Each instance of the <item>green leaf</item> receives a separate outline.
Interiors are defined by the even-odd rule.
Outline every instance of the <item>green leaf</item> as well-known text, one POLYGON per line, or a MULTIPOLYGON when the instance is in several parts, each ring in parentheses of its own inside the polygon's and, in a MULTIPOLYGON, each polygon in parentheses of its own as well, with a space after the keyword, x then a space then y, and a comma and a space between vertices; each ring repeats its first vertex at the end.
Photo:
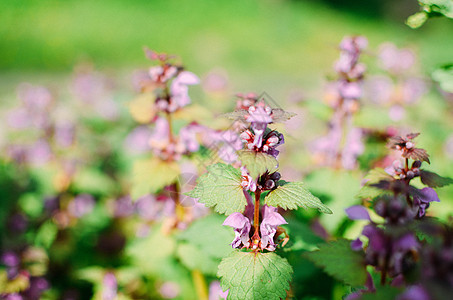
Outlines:
POLYGON ((269 206, 280 207, 284 209, 297 209, 298 207, 309 208, 317 208, 321 212, 328 214, 332 214, 332 211, 326 206, 316 197, 309 192, 304 186, 303 182, 288 182, 281 180, 278 183, 278 187, 267 195, 265 199, 265 203, 269 206))
POLYGON ((383 286, 378 288, 375 293, 363 293, 362 297, 359 299, 364 300, 372 300, 393 299, 397 299, 397 296, 403 292, 402 290, 395 287, 390 286, 386 285, 388 286, 383 286))
POLYGON ((221 285, 223 290, 229 289, 228 300, 244 300, 265 299, 269 300, 276 299, 286 299, 289 288, 289 284, 293 271, 287 260, 272 252, 266 253, 261 253, 233 251, 229 256, 223 259, 219 266, 218 275, 221 279, 221 285))
POLYGON ((238 152, 239 158, 244 166, 245 165, 250 174, 252 178, 256 179, 267 171, 272 172, 276 171, 278 165, 278 161, 272 156, 265 153, 246 150, 242 150, 238 152))
POLYGON ((204 274, 211 275, 215 276, 217 269, 219 260, 217 260, 212 257, 207 255, 201 250, 195 246, 191 244, 187 243, 183 243, 178 246, 177 250, 177 254, 181 261, 183 265, 184 265, 190 270, 199 270, 204 274))
POLYGON ((51 246, 55 239, 57 235, 58 231, 57 225, 53 222, 51 221, 47 221, 39 228, 35 238, 35 244, 39 246, 41 246, 47 249, 51 246))
POLYGON ((131 101, 128 105, 131 114, 134 119, 138 122, 144 124, 149 124, 152 120, 156 114, 155 101, 156 98, 153 92, 147 92, 140 95, 135 99, 131 101))
POLYGON ((174 162, 166 162, 156 158, 141 160, 135 162, 133 168, 131 195, 133 201, 145 195, 155 193, 166 186, 176 182, 180 172, 179 166, 174 162))
POLYGON ((441 67, 437 69, 432 73, 432 77, 434 81, 435 81, 440 85, 441 89, 447 92, 453 93, 453 64, 449 64, 451 65, 446 65, 441 67))
POLYGON ((215 211, 224 214, 229 215, 235 212, 243 212, 246 205, 246 199, 243 193, 243 189, 241 185, 241 172, 232 166, 221 163, 218 163, 207 168, 208 172, 198 178, 196 187, 191 191, 185 194, 190 197, 199 199, 199 202, 204 204, 208 207, 213 207, 215 211))
POLYGON ((74 188, 75 189, 82 192, 92 194, 100 194, 107 195, 112 193, 116 186, 115 182, 111 178, 101 171, 95 168, 84 168, 76 173, 72 183, 74 188))
POLYGON ((427 20, 428 19, 428 15, 426 12, 422 11, 423 12, 418 12, 408 17, 407 21, 406 19, 406 24, 410 27, 414 29, 421 27, 427 20))
POLYGON ((318 266, 324 269, 324 271, 338 280, 355 287, 364 285, 366 280, 366 272, 363 252, 353 251, 350 246, 351 240, 340 239, 319 246, 319 250, 306 253, 305 256, 306 257, 318 266))
POLYGON ((206 255, 217 258, 222 258, 228 255, 231 251, 231 247, 229 244, 234 238, 233 230, 222 225, 225 219, 223 216, 215 214, 211 214, 195 221, 185 230, 178 236, 180 240, 186 241, 202 250, 206 255), (212 233, 215 228, 215 234, 212 233))
POLYGON ((452 184, 453 183, 453 179, 447 177, 443 177, 435 173, 428 171, 424 170, 420 170, 420 175, 422 183, 428 186, 433 188, 437 187, 441 187, 452 184))
POLYGON ((356 198, 362 199, 366 199, 368 198, 372 199, 384 193, 385 191, 376 187, 369 185, 378 183, 381 181, 389 181, 393 180, 393 177, 387 173, 384 169, 380 168, 376 168, 371 170, 370 170, 368 174, 363 178, 367 181, 363 187, 359 191, 356 195, 356 198))

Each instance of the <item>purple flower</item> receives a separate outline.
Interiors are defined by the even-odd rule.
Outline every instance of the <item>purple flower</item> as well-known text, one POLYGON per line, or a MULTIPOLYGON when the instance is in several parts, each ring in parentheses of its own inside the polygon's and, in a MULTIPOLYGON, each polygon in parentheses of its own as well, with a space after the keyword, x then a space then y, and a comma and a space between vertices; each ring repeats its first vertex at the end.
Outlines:
POLYGON ((271 115, 272 111, 270 107, 267 106, 263 103, 259 103, 255 106, 250 106, 248 110, 248 114, 245 119, 250 123, 253 130, 254 135, 254 139, 252 145, 253 147, 260 148, 262 147, 263 137, 265 131, 267 127, 267 125, 273 121, 271 115))
POLYGON ((431 299, 427 293, 424 289, 424 288, 418 285, 415 285, 408 288, 407 288, 405 292, 396 298, 396 300, 429 300, 431 299))
POLYGON ((339 92, 341 97, 345 99, 357 99, 361 98, 362 94, 362 90, 361 85, 359 82, 349 82, 345 80, 342 80, 338 82, 338 86, 339 92))
POLYGON ((50 146, 47 141, 43 140, 38 140, 28 149, 27 154, 27 160, 33 165, 42 165, 49 161, 52 157, 52 152, 50 146))
POLYGON ((165 83, 166 82, 176 75, 178 69, 174 66, 167 66, 161 67, 163 66, 154 66, 149 69, 149 75, 152 81, 157 82, 165 83))
POLYGON ((162 284, 159 289, 159 292, 163 298, 168 299, 172 299, 176 298, 180 294, 181 290, 179 285, 177 283, 173 282, 166 282, 162 284))
POLYGON ((188 93, 188 85, 195 85, 199 83, 199 78, 194 74, 187 71, 183 71, 178 74, 178 76, 172 81, 170 89, 172 97, 172 101, 175 105, 174 109, 170 109, 170 111, 174 111, 189 104, 190 100, 188 93))
POLYGON ((366 220, 371 221, 369 214, 365 207, 364 207, 360 205, 355 205, 345 209, 345 211, 348 217, 352 220, 366 220))
POLYGON ((426 210, 429 206, 431 202, 440 202, 439 198, 435 190, 431 188, 427 187, 419 191, 420 192, 420 196, 414 196, 413 203, 415 208, 419 208, 418 209, 417 217, 421 218, 426 215, 426 210))
POLYGON ((68 211, 74 216, 78 218, 80 218, 87 214, 91 213, 94 207, 95 203, 95 201, 92 195, 86 194, 81 194, 77 196, 68 204, 68 211))
POLYGON ((117 298, 117 280, 114 274, 110 272, 109 272, 104 275, 103 281, 102 292, 102 299, 105 300, 113 300, 117 298))
POLYGON ((180 139, 183 144, 184 144, 186 151, 191 152, 195 152, 199 150, 200 146, 200 145, 197 138, 197 133, 198 133, 204 130, 203 126, 199 125, 195 123, 193 123, 181 128, 181 129, 179 133, 180 139))
POLYGON ((151 149, 149 143, 151 137, 152 131, 146 126, 137 126, 133 131, 129 133, 124 142, 124 146, 130 153, 137 154, 142 154, 147 152, 151 149))
POLYGON ((20 264, 20 260, 19 256, 15 253, 11 251, 6 251, 8 252, 3 253, 1 257, 1 261, 5 266, 10 267, 16 267, 20 264))
POLYGON ((394 44, 390 43, 385 43, 380 46, 379 54, 380 64, 382 68, 393 73, 401 73, 401 72, 409 69, 414 64, 415 60, 415 54, 409 49, 398 49, 394 44))
POLYGON ((249 236, 251 228, 251 224, 250 220, 241 213, 235 212, 226 218, 223 224, 225 226, 229 226, 234 228, 235 233, 235 237, 231 245, 234 248, 238 248, 249 247, 250 243, 250 236, 249 236))
POLYGON ((362 139, 363 135, 362 130, 358 128, 352 128, 349 132, 346 138, 346 142, 342 152, 342 166, 346 169, 355 169, 357 162, 357 157, 363 153, 365 149, 362 139))
POLYGON ((279 225, 287 224, 284 218, 277 212, 277 208, 265 205, 264 204, 263 211, 263 219, 260 226, 261 240, 261 248, 266 249, 270 251, 274 251, 275 249, 274 236, 276 232, 279 225))
POLYGON ((69 122, 65 122, 65 123, 56 124, 55 126, 55 130, 54 137, 56 141, 56 142, 60 147, 65 148, 69 147, 73 144, 75 137, 75 125, 69 122))
POLYGON ((244 167, 246 166, 242 166, 241 169, 242 180, 241 185, 245 191, 251 190, 249 191, 255 192, 257 187, 256 181, 249 175, 248 170, 244 167))
POLYGON ((209 300, 215 300, 226 299, 228 295, 228 290, 224 292, 223 291, 220 285, 220 282, 216 280, 216 281, 211 282, 210 286, 209 287, 209 300))

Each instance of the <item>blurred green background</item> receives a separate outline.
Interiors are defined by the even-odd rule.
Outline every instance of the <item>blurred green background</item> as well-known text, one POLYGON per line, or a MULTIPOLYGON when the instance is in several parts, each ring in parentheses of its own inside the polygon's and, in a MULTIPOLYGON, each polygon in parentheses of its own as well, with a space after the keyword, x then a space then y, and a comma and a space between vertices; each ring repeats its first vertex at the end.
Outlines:
POLYGON ((310 87, 328 70, 337 55, 336 46, 343 36, 349 34, 361 34, 368 37, 372 47, 384 41, 392 41, 399 45, 413 45, 418 50, 422 64, 428 71, 438 64, 450 61, 453 48, 453 39, 446 38, 453 35, 453 23, 440 18, 431 20, 418 31, 412 30, 404 24, 405 18, 419 9, 416 0, 384 1, 356 1, 352 0, 306 1, 235 0, 223 1, 194 0, 190 1, 164 0, 96 0, 2 0, 0 4, 0 73, 3 92, 20 78, 31 78, 39 74, 38 78, 59 78, 61 73, 69 72, 77 63, 89 61, 102 70, 128 71, 136 67, 148 65, 143 56, 142 49, 145 45, 156 50, 180 55, 187 66, 196 73, 203 74, 216 66, 225 69, 235 90, 250 90, 266 88, 268 93, 274 94, 291 85, 310 87))

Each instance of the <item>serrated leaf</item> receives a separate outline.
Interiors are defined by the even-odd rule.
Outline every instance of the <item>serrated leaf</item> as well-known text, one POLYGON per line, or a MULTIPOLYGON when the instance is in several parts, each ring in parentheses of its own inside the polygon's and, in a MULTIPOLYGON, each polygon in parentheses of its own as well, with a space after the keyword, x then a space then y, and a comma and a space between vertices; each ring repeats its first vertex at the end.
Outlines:
POLYGON ((332 214, 332 211, 320 201, 320 199, 311 194, 304 186, 303 182, 287 182, 282 180, 278 182, 278 187, 267 195, 265 199, 265 203, 270 206, 279 207, 285 209, 296 209, 300 207, 307 209, 308 208, 315 208, 324 213, 328 214, 332 214))
POLYGON ((351 249, 350 240, 342 239, 319 245, 319 250, 306 253, 305 256, 306 257, 318 266, 324 269, 324 271, 338 280, 355 287, 362 286, 364 285, 367 277, 363 252, 354 251, 351 249))
POLYGON ((276 299, 286 299, 287 295, 286 291, 290 288, 289 284, 293 271, 287 260, 272 252, 266 253, 261 253, 233 251, 229 256, 223 259, 219 266, 218 275, 221 279, 221 285, 223 290, 229 290, 227 300, 246 300, 265 299, 269 300, 276 299))
POLYGON ((185 195, 194 198, 198 198, 200 203, 204 204, 208 207, 212 207, 217 212, 228 215, 235 212, 243 212, 247 202, 243 193, 243 189, 241 185, 241 172, 233 167, 233 166, 221 163, 217 163, 206 168, 208 172, 198 178, 196 187, 185 195))
POLYGON ((152 193, 155 193, 166 186, 176 182, 180 172, 179 166, 174 162, 166 162, 155 158, 151 159, 140 160, 135 162, 133 168, 132 181, 131 196, 133 200, 135 200, 142 196, 152 193))
POLYGON ((453 179, 447 177, 443 177, 435 173, 428 171, 424 170, 420 170, 420 175, 422 183, 428 186, 433 188, 437 187, 441 187, 452 184, 453 183, 453 179))
POLYGON ((243 165, 245 165, 250 174, 252 178, 256 179, 259 176, 263 174, 267 171, 270 173, 274 172, 278 166, 278 161, 272 156, 265 153, 246 150, 242 150, 238 152, 238 156, 241 161, 243 165))
POLYGON ((138 123, 147 124, 151 122, 156 114, 155 101, 155 96, 153 92, 148 92, 140 95, 135 99, 128 104, 129 110, 132 116, 138 123))

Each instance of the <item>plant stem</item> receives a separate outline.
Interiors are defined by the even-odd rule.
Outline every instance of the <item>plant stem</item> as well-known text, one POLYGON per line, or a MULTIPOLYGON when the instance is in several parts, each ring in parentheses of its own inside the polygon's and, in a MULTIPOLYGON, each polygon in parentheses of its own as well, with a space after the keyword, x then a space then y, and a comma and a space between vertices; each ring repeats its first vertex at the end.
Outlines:
POLYGON ((259 189, 257 189, 255 193, 255 197, 254 212, 254 227, 255 231, 254 236, 260 237, 259 236, 259 216, 260 200, 261 190, 259 189))
POLYGON ((197 295, 197 299, 202 300, 207 300, 209 299, 207 286, 205 278, 203 274, 198 270, 193 270, 192 272, 192 276, 194 285, 197 295))

